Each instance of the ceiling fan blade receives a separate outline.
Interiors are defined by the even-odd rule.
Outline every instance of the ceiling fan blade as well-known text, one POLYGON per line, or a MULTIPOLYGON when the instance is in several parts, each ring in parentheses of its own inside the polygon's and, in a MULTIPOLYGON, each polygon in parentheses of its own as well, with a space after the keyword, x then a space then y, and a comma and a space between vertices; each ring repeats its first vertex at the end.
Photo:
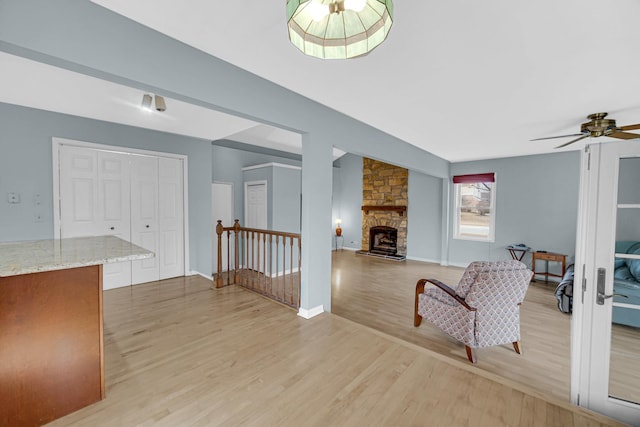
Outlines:
POLYGON ((554 148, 561 148, 569 145, 586 138, 590 136, 589 134, 585 135, 581 135, 579 138, 575 139, 563 144, 556 147, 554 148))
POLYGON ((633 124, 635 125, 630 125, 619 127, 618 128, 618 129, 623 131, 632 130, 636 130, 640 129, 640 124, 633 124))
POLYGON ((538 138, 530 140, 531 141, 545 140, 562 138, 571 137, 582 136, 585 134, 580 133, 578 134, 562 135, 558 136, 548 137, 538 138))
POLYGON ((640 135, 626 132, 617 132, 605 135, 611 137, 615 138, 628 140, 629 139, 635 139, 640 138, 640 135))

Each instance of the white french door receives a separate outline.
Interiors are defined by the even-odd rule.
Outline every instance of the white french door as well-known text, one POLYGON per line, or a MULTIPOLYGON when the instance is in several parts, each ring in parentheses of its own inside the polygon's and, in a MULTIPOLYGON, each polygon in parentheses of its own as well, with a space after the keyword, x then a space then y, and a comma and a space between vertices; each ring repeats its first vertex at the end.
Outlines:
POLYGON ((580 201, 581 216, 579 221, 574 294, 574 317, 572 393, 575 401, 581 405, 633 425, 640 425, 640 279, 640 264, 640 250, 635 251, 634 244, 640 241, 640 143, 633 141, 590 145, 583 155, 580 201))

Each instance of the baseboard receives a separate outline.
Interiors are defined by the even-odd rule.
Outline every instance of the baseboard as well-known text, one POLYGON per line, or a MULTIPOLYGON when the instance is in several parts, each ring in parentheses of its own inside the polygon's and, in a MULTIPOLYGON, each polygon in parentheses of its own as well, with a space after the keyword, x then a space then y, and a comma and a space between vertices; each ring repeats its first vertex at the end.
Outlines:
POLYGON ((197 271, 190 271, 189 274, 190 276, 197 275, 201 276, 206 279, 213 282, 213 277, 211 276, 209 276, 197 271))
POLYGON ((545 275, 543 274, 534 274, 532 278, 532 281, 543 283, 552 284, 559 284, 562 280, 562 278, 552 277, 547 278, 547 280, 544 279, 545 275))
MULTIPOLYGON (((455 263, 449 263, 448 266, 450 266, 464 268, 468 267, 469 263, 457 263, 453 262, 455 263)), ((443 265, 445 265, 444 263, 443 265)))
POLYGON ((324 312, 323 305, 318 306, 308 310, 307 309, 299 308, 298 316, 305 318, 305 319, 309 319, 318 315, 324 312))
POLYGON ((418 261, 420 262, 433 263, 437 264, 442 265, 441 261, 439 260, 435 260, 417 257, 409 256, 407 256, 406 260, 418 261))
MULTIPOLYGON (((350 247, 343 247, 339 249, 341 249, 350 251, 354 251, 354 252, 362 249, 360 247, 356 248, 350 247)), ((334 250, 335 252, 335 249, 334 250)))

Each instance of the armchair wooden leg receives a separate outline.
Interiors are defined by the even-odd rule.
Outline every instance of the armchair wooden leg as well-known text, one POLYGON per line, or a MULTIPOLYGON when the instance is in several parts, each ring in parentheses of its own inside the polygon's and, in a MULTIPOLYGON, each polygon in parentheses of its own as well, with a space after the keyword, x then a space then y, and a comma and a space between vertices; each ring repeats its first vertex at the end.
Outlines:
POLYGON ((424 292, 425 283, 425 279, 420 279, 416 285, 415 301, 414 310, 414 326, 417 327, 421 324, 422 318, 423 317, 418 314, 419 296, 420 294, 424 292))
POLYGON ((420 316, 416 311, 414 314, 414 325, 415 327, 420 326, 422 320, 422 316, 420 316))
POLYGON ((470 362, 475 364, 476 362, 476 358, 474 349, 468 346, 465 346, 467 356, 470 362))
POLYGON ((521 354, 519 343, 519 341, 516 341, 512 343, 515 351, 516 353, 521 354))

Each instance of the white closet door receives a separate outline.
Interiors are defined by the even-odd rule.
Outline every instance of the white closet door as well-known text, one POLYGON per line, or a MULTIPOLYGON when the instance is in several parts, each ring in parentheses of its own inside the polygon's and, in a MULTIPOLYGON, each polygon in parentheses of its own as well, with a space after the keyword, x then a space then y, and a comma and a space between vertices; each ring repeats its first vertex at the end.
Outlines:
MULTIPOLYGON (((102 151, 97 151, 99 183, 98 196, 98 205, 102 220, 101 229, 97 234, 114 235, 127 241, 131 239, 130 218, 130 183, 129 156, 124 154, 102 151)), ((108 289, 131 285, 131 261, 116 263, 108 263, 103 266, 103 288, 108 289)))
MULTIPOLYGON (((130 240, 130 216, 129 171, 128 156, 123 154, 63 145, 60 150, 60 190, 61 238, 85 236, 115 235, 126 240, 130 240)), ((131 284, 131 270, 129 261, 124 263, 106 264, 103 269, 103 282, 104 290, 131 284)))
POLYGON ((137 245, 154 252, 156 256, 152 258, 132 262, 132 284, 135 284, 159 280, 158 241, 158 158, 154 157, 138 155, 131 155, 131 241, 137 245))
POLYGON ((99 185, 98 180, 97 151, 67 146, 62 146, 59 153, 60 163, 60 190, 61 238, 96 235, 99 230, 100 218, 98 204, 99 197, 98 192, 99 185))
POLYGON ((184 257, 184 227, 183 164, 181 159, 161 158, 159 160, 159 216, 159 244, 157 256, 159 260, 159 279, 163 279, 185 275, 184 257))

